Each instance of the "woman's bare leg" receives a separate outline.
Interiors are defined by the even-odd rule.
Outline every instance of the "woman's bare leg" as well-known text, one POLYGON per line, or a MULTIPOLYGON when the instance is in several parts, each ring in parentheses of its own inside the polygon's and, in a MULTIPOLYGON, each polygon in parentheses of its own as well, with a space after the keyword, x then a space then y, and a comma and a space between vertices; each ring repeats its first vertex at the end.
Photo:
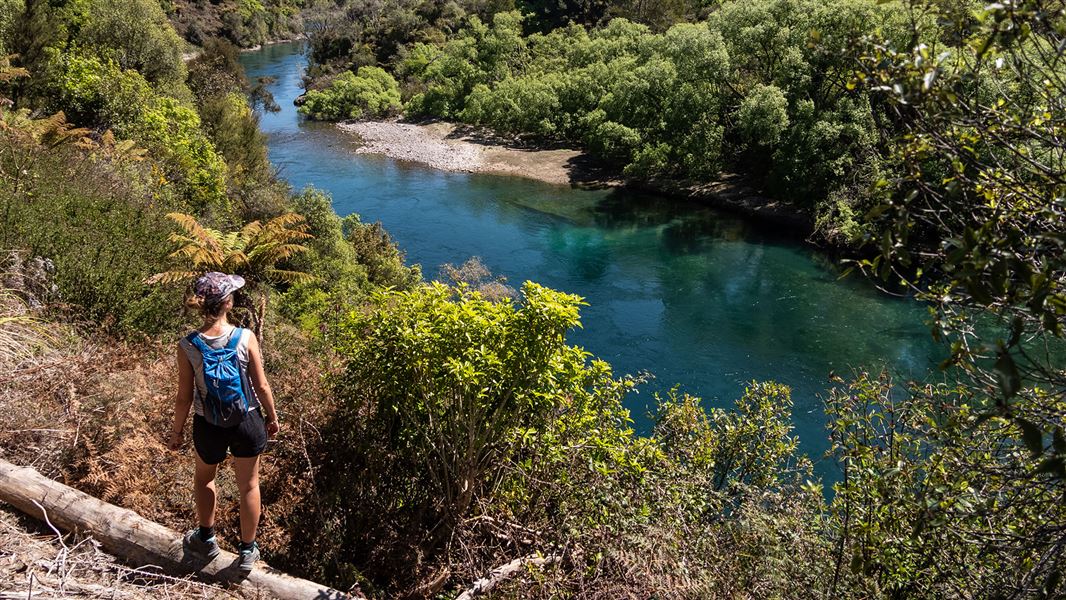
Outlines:
POLYGON ((209 465, 203 462, 199 455, 195 455, 196 463, 194 478, 194 494, 197 516, 199 520, 199 526, 210 527, 214 526, 217 497, 215 482, 217 471, 217 465, 209 465))
POLYGON ((257 528, 259 522, 261 510, 258 474, 260 461, 258 456, 251 458, 233 458, 234 469, 240 494, 240 507, 241 541, 245 543, 250 543, 255 540, 257 528))

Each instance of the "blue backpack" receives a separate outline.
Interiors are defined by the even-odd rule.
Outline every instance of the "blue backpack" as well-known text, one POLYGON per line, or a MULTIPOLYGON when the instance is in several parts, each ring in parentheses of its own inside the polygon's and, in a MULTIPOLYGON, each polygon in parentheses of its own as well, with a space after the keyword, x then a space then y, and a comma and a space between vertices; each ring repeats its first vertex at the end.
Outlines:
POLYGON ((204 398, 204 417, 211 424, 223 427, 231 427, 241 423, 249 410, 249 403, 244 391, 237 348, 243 334, 243 329, 237 327, 231 334, 228 344, 224 348, 214 349, 208 346, 197 331, 191 332, 186 339, 198 349, 202 355, 203 377, 207 392, 204 398))

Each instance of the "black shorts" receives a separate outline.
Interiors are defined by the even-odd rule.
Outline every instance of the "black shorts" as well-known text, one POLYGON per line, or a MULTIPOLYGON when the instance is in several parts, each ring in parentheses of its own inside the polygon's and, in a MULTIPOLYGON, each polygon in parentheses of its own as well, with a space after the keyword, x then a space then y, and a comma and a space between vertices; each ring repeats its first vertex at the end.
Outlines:
POLYGON ((211 465, 221 463, 226 457, 228 452, 239 458, 249 458, 258 456, 266 449, 268 436, 266 432, 265 421, 259 408, 250 411, 239 425, 231 427, 220 427, 210 423, 200 415, 194 415, 193 424, 193 440, 196 451, 204 463, 211 465))

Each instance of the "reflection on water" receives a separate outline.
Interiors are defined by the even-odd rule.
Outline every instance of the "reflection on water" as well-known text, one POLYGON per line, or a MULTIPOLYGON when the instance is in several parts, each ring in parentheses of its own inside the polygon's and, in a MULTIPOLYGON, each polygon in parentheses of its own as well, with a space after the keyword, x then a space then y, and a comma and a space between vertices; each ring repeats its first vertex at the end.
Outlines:
POLYGON ((590 305, 583 310, 583 326, 569 339, 610 362, 620 374, 650 371, 656 378, 628 400, 640 427, 647 427, 646 412, 653 404, 652 393, 676 385, 715 406, 729 406, 751 380, 775 380, 793 387, 796 428, 807 453, 820 456, 826 446, 822 402, 831 372, 846 374, 854 367, 884 365, 910 376, 926 376, 939 356, 922 321, 925 312, 919 305, 882 296, 862 281, 843 280, 831 262, 788 236, 707 208, 654 196, 609 190, 585 191, 505 177, 444 173, 379 157, 354 155, 354 139, 331 125, 301 121, 293 106, 304 61, 294 45, 277 45, 242 57, 250 76, 276 76, 272 89, 283 111, 262 117, 262 127, 270 136, 270 158, 295 188, 310 184, 332 192, 338 213, 358 213, 367 221, 380 220, 413 262, 421 263, 428 274, 444 263, 459 264, 474 255, 516 285, 527 279, 583 296, 590 305))

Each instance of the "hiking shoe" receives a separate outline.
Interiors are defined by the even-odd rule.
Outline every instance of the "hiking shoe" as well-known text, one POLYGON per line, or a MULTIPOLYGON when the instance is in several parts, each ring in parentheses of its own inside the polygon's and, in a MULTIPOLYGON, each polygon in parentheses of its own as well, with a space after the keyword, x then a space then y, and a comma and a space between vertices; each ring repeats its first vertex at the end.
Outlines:
POLYGON ((253 565, 260 559, 260 551, 257 543, 253 542, 251 548, 241 549, 239 553, 238 569, 245 573, 249 572, 253 569, 253 565))
POLYGON ((215 535, 204 541, 200 536, 198 529, 193 529, 186 533, 183 539, 183 547, 186 552, 210 559, 216 558, 220 551, 215 535))

